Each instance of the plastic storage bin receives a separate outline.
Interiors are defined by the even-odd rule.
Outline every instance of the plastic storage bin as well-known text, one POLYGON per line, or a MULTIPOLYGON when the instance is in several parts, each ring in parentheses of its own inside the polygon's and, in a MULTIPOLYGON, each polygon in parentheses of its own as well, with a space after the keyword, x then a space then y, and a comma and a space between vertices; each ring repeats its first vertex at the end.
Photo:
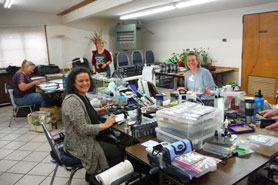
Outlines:
POLYGON ((176 136, 180 138, 184 138, 189 139, 192 141, 200 139, 201 140, 205 139, 212 136, 217 128, 221 126, 220 117, 220 111, 212 107, 202 106, 202 105, 190 102, 186 102, 177 106, 161 110, 156 112, 156 118, 158 123, 158 127, 160 130, 176 136))
MULTIPOLYGON (((170 133, 169 133, 166 131, 164 131, 157 127, 155 130, 156 131, 157 139, 160 142, 165 141, 171 143, 175 143, 173 142, 179 141, 183 139, 185 139, 185 137, 179 137, 170 133)), ((200 138, 198 139, 190 139, 192 143, 194 149, 198 150, 202 148, 203 144, 203 141, 207 138, 200 138)))
POLYGON ((156 137, 157 135, 157 140, 160 142, 165 141, 170 143, 174 143, 174 142, 182 140, 184 138, 181 138, 171 134, 164 131, 163 131, 157 127, 156 129, 155 127, 156 137))

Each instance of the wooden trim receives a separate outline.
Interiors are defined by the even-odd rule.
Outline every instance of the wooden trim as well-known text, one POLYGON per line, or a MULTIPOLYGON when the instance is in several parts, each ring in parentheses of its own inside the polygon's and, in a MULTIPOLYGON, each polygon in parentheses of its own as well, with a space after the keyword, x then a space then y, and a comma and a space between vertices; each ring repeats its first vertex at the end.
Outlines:
POLYGON ((235 71, 233 72, 239 72, 239 68, 233 67, 227 67, 219 66, 215 66, 217 70, 218 69, 230 69, 235 71))
POLYGON ((97 0, 85 0, 81 2, 65 10, 64 11, 57 14, 58 16, 62 16, 67 14, 82 7, 87 5, 88 4, 92 3, 93 2, 97 0))
POLYGON ((47 53, 48 60, 48 64, 50 64, 50 58, 49 53, 48 40, 46 28, 46 25, 44 25, 45 37, 46 41, 47 53))
POLYGON ((243 18, 244 16, 253 15, 260 14, 269 13, 278 12, 277 10, 272 11, 262 12, 257 13, 245 14, 244 13, 243 18))

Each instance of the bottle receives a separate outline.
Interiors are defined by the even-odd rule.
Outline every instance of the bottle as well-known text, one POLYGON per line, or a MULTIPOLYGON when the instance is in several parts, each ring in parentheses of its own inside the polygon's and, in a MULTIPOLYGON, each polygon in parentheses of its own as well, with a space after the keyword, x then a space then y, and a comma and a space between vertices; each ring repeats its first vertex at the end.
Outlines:
POLYGON ((219 96, 215 96, 214 105, 214 107, 220 110, 220 119, 218 119, 222 122, 224 122, 224 110, 225 112, 224 108, 225 110, 224 105, 224 98, 218 95, 219 96))
POLYGON ((262 93, 261 95, 261 90, 259 90, 256 94, 255 92, 255 96, 254 101, 255 99, 254 109, 253 120, 258 120, 260 119, 255 116, 257 112, 262 112, 260 111, 264 110, 264 99, 262 93))
POLYGON ((66 86, 66 76, 63 72, 62 79, 62 80, 63 88, 67 87, 66 86))
POLYGON ((240 101, 240 97, 238 96, 233 97, 235 98, 235 100, 234 109, 237 110, 239 109, 240 101))
POLYGON ((227 118, 226 118, 224 122, 224 127, 227 128, 228 128, 228 126, 229 122, 227 118))

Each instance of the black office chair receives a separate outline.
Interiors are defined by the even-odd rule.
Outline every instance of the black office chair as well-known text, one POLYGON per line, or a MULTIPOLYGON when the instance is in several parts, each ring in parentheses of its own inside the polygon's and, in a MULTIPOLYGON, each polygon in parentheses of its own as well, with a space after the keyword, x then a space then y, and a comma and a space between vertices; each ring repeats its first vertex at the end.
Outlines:
POLYGON ((64 137, 63 133, 57 134, 59 135, 52 136, 43 122, 41 122, 42 127, 48 141, 48 144, 49 142, 51 148, 51 152, 50 153, 52 158, 56 161, 56 165, 51 181, 50 185, 54 185, 53 184, 58 168, 58 166, 64 167, 66 170, 71 172, 67 185, 71 185, 72 179, 75 173, 79 170, 83 168, 83 167, 80 160, 76 158, 65 153, 63 147, 62 142, 63 144, 64 137))
POLYGON ((119 52, 117 56, 117 67, 120 68, 118 67, 128 66, 129 64, 129 60, 127 54, 124 52, 119 52))
POLYGON ((24 108, 29 108, 32 113, 32 107, 36 106, 34 105, 17 105, 14 100, 13 90, 10 85, 9 86, 6 82, 5 84, 5 92, 9 98, 13 108, 13 111, 12 116, 9 123, 9 128, 11 125, 13 119, 15 122, 15 119, 18 113, 19 109, 24 108))
POLYGON ((72 60, 72 66, 73 68, 78 67, 84 67, 88 69, 90 69, 89 63, 87 58, 79 57, 81 58, 76 58, 72 60))

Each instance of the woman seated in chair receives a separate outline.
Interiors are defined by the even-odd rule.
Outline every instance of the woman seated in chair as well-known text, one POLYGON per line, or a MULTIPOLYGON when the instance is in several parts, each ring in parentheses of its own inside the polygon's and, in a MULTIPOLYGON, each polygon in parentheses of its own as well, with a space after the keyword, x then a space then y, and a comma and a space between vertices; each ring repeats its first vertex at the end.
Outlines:
POLYGON ((31 72, 32 74, 35 68, 35 64, 34 63, 30 61, 24 60, 22 63, 21 67, 15 74, 12 79, 14 100, 17 105, 37 105, 43 107, 49 107, 50 105, 49 100, 47 95, 40 93, 36 93, 35 90, 35 86, 40 84, 40 81, 32 81, 30 78, 31 72))
POLYGON ((66 96, 62 104, 62 119, 65 126, 65 137, 64 146, 65 152, 81 160, 83 166, 86 170, 86 181, 88 181, 89 176, 99 172, 122 161, 124 157, 124 151, 116 145, 97 140, 97 137, 99 133, 111 127, 115 123, 115 119, 114 115, 108 117, 104 123, 100 122, 97 115, 102 115, 107 113, 107 109, 94 109, 86 96, 87 91, 92 91, 94 87, 88 69, 79 67, 73 69, 67 78, 66 86, 65 90, 66 96))
POLYGON ((200 89, 208 89, 213 90, 215 86, 212 75, 211 74, 207 69, 201 67, 200 62, 197 55, 193 52, 188 54, 186 64, 189 71, 187 71, 185 75, 184 80, 185 87, 180 87, 176 90, 186 90, 190 92, 188 93, 198 93, 196 92, 200 89))

